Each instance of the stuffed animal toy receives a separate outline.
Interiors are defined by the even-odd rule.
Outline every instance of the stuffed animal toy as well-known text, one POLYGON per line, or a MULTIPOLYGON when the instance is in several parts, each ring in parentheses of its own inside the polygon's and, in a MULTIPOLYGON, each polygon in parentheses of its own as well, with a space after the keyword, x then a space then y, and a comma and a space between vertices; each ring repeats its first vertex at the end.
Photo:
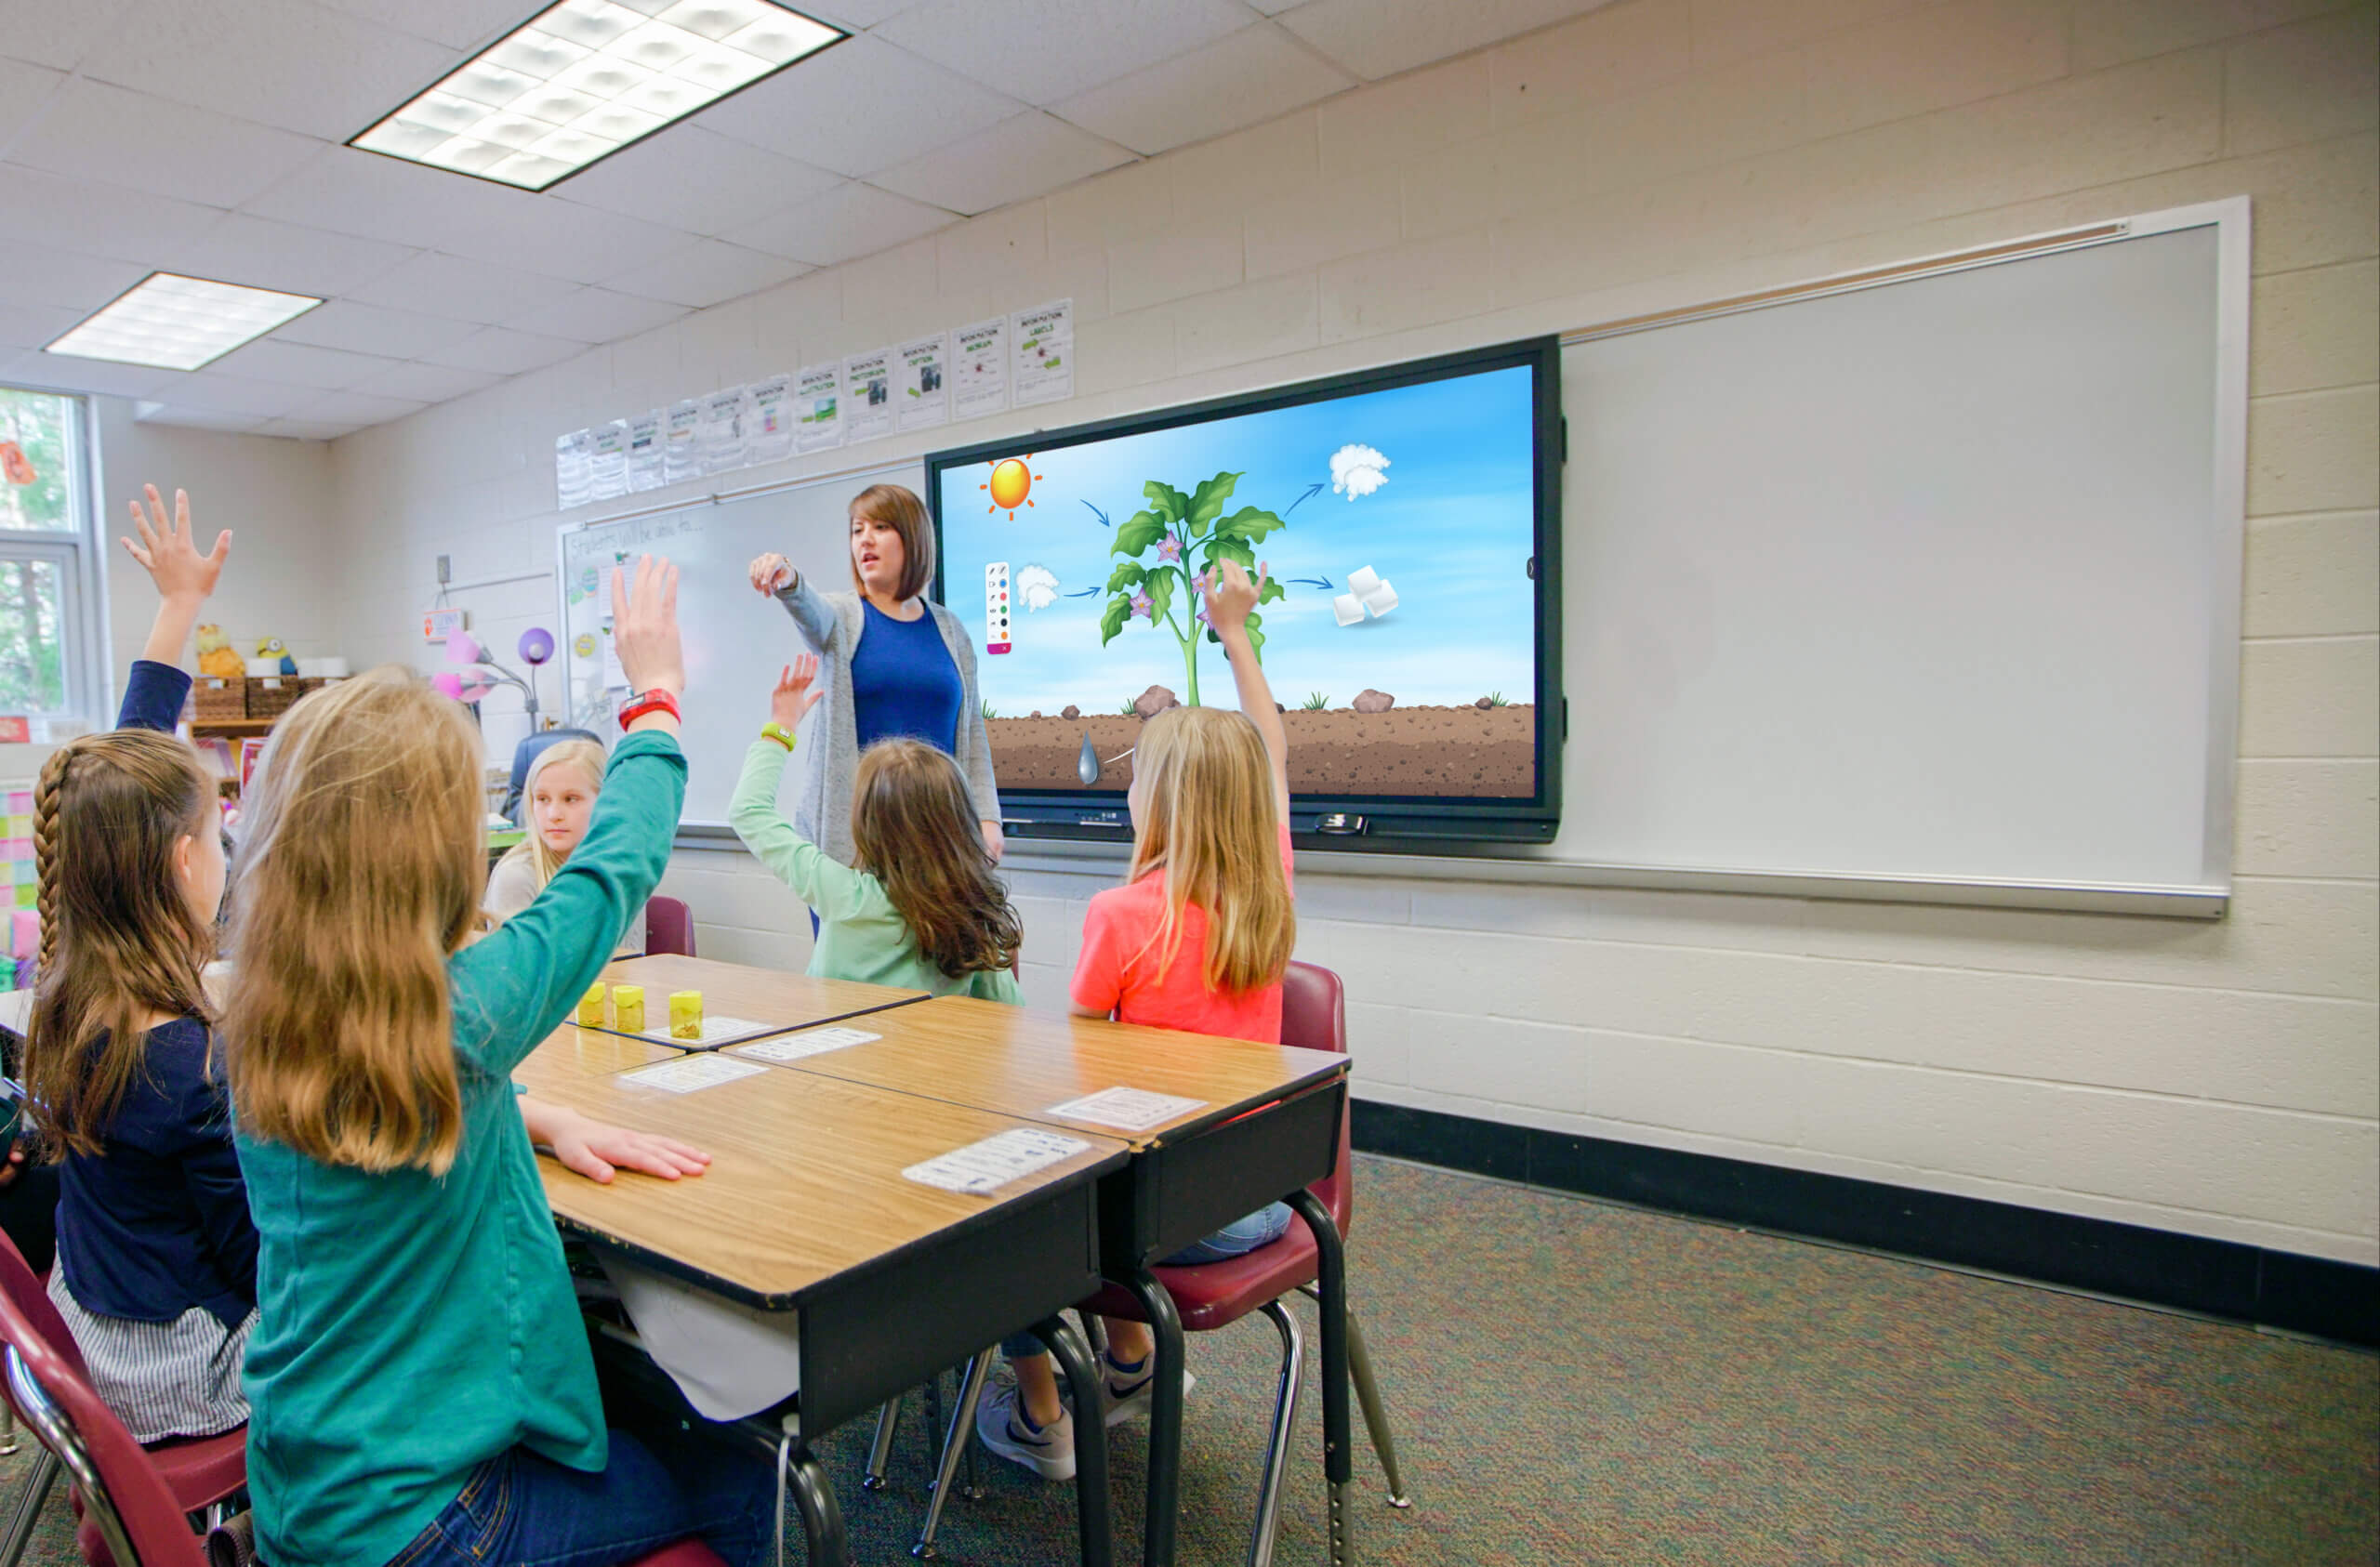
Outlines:
POLYGON ((206 675, 220 678, 240 678, 245 674, 245 664, 218 625, 211 623, 197 626, 197 643, 200 670, 206 675))
POLYGON ((288 652, 283 639, 274 637, 261 639, 257 646, 257 657, 261 660, 278 657, 280 664, 280 673, 284 676, 294 676, 298 674, 297 663, 288 652))

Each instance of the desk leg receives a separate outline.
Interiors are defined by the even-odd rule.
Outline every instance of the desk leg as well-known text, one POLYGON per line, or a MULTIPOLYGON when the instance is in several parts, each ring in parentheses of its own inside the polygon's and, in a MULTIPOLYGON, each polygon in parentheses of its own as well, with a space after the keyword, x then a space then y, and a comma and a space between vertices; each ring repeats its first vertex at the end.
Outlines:
MULTIPOLYGON (((1061 1316, 1053 1315, 1036 1324, 1034 1331, 1052 1353, 1072 1391, 1076 1418, 1074 1422, 1080 1556, 1084 1567, 1112 1567, 1113 1551, 1104 1428, 1100 1399, 1100 1376, 1077 1337, 1061 1316)), ((946 1464, 943 1476, 946 1482, 950 1472, 946 1464)))
POLYGON ((1154 1338, 1145 1532, 1144 1567, 1173 1567, 1176 1553, 1185 1355, 1183 1329, 1174 1301, 1151 1272, 1144 1269, 1117 1282, 1132 1293, 1147 1318, 1154 1338))
POLYGON ((1345 1278, 1342 1241, 1325 1205, 1308 1191, 1301 1190, 1287 1199, 1305 1221, 1315 1240, 1317 1253, 1328 1512, 1329 1560, 1336 1567, 1343 1567, 1352 1559, 1348 1533, 1352 1469, 1345 1278))
POLYGON ((847 1567, 852 1560, 846 1528, 831 1485, 822 1467, 805 1444, 796 1443, 780 1453, 781 1473, 789 1482, 802 1521, 810 1567, 847 1567))

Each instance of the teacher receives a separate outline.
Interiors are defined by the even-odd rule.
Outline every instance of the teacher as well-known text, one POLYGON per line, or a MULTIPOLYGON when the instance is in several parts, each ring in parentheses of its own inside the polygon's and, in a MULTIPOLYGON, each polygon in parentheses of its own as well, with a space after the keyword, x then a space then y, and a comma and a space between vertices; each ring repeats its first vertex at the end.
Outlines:
POLYGON ((850 558, 856 593, 822 592, 781 554, 762 554, 748 567, 752 586, 782 602, 820 658, 823 695, 802 772, 793 824, 831 858, 849 866, 855 854, 850 820, 853 779, 860 753, 879 740, 910 736, 954 757, 978 816, 986 851, 996 862, 1004 851, 999 810, 972 647, 959 618, 922 596, 934 576, 934 536, 926 509, 917 494, 903 486, 879 483, 861 492, 850 505, 850 558))

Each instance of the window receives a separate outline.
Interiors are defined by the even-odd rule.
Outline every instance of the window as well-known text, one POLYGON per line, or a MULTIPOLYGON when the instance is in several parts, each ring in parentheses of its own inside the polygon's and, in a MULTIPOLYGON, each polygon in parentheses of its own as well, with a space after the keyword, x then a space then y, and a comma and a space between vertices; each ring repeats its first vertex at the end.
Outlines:
POLYGON ((87 407, 81 397, 0 388, 0 714, 22 714, 36 719, 90 716, 97 687, 98 564, 93 557, 87 407))

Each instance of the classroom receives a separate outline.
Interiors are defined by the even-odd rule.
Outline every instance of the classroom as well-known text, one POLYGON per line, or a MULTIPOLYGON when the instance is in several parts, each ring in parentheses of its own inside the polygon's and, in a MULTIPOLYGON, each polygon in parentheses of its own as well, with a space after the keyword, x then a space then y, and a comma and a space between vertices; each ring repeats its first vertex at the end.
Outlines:
POLYGON ((2367 1563, 2380 1556, 2380 7, 2370 0, 0 0, 0 770, 14 898, 0 982, 0 1567, 503 1563, 2367 1563))

